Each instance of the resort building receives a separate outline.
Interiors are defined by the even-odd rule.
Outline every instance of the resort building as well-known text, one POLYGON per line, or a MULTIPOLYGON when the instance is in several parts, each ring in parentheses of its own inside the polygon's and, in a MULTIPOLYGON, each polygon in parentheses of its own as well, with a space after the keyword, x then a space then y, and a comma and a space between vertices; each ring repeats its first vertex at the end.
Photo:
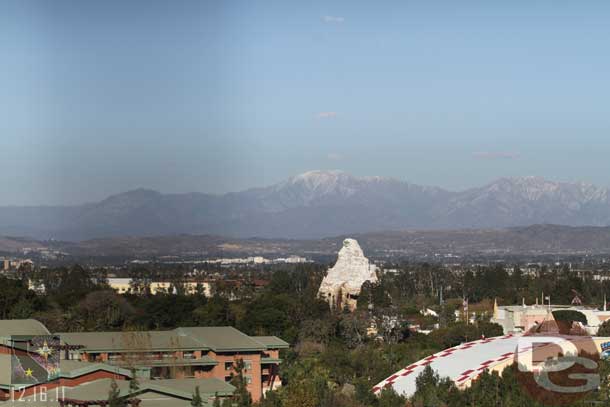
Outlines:
POLYGON ((228 383, 235 372, 235 363, 241 359, 244 363, 244 375, 253 400, 259 400, 265 392, 281 385, 279 374, 279 350, 289 348, 289 344, 276 337, 251 337, 231 327, 189 327, 166 331, 57 333, 63 344, 73 347, 61 357, 68 359, 108 364, 137 370, 139 376, 148 379, 216 378, 228 383))
POLYGON ((288 348, 289 344, 274 336, 249 336, 231 327, 186 327, 168 331, 50 333, 40 322, 33 320, 0 321, 0 400, 26 399, 32 403, 40 392, 53 390, 57 398, 83 400, 75 395, 100 394, 107 398, 110 383, 113 379, 120 385, 122 397, 138 397, 142 406, 187 405, 196 387, 206 390, 210 406, 215 394, 219 396, 232 394, 234 388, 229 383, 235 373, 238 361, 243 361, 243 374, 254 402, 260 400, 267 391, 282 386, 279 374, 280 350, 288 348), (144 391, 156 394, 155 401, 161 393, 176 404, 157 404, 141 399, 144 391), (125 390, 135 375, 142 391, 136 395, 125 390), (51 361, 50 355, 57 359, 51 361))
MULTIPOLYGON (((119 294, 125 294, 129 293, 136 294, 142 294, 134 285, 131 278, 109 278, 108 281, 109 286, 119 294)), ((182 284, 186 293, 189 294, 195 294, 200 292, 207 297, 212 297, 212 289, 210 281, 187 281, 182 284)), ((155 281, 148 283, 148 289, 152 295, 163 293, 172 293, 173 290, 171 282, 155 281)))
POLYGON ((536 304, 532 305, 517 305, 499 306, 495 303, 493 315, 491 322, 501 325, 505 334, 526 332, 543 321, 552 318, 552 312, 556 311, 569 310, 577 311, 583 314, 587 319, 587 325, 584 327, 589 335, 595 335, 601 324, 605 321, 610 318, 610 311, 596 309, 583 306, 563 305, 540 305, 536 304))

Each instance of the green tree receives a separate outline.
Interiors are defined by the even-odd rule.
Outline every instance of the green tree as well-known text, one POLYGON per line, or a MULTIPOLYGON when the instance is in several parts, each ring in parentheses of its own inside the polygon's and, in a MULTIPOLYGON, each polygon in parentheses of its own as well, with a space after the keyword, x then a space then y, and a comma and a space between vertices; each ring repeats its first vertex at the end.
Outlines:
POLYGON ((108 407, 126 407, 126 403, 120 396, 120 391, 119 387, 117 383, 114 379, 112 379, 109 392, 108 401, 108 407))
POLYGON ((85 296, 96 289, 96 285, 93 281, 89 270, 78 265, 72 266, 74 267, 54 269, 48 271, 43 282, 50 296, 65 310, 82 300, 85 296))
POLYGON ((235 322, 229 306, 229 300, 218 295, 213 295, 205 304, 198 307, 193 311, 193 316, 197 324, 203 326, 212 326, 233 325, 235 322))
POLYGON ((83 318, 86 330, 94 331, 117 330, 122 328, 131 318, 135 313, 133 308, 127 301, 127 300, 112 290, 103 290, 99 291, 94 291, 86 295, 84 299, 77 305, 76 310, 79 316, 83 318))
MULTIPOLYGON (((195 391, 192 397, 191 403, 191 406, 196 407, 203 407, 203 400, 200 393, 200 389, 199 386, 195 386, 195 391)), ((215 400, 215 404, 218 399, 216 396, 215 400)))
POLYGON ((326 383, 322 382, 319 377, 308 379, 293 384, 285 394, 283 401, 284 407, 320 407, 327 396, 328 391, 326 383))
MULTIPOLYGON (((378 405, 380 407, 398 407, 405 406, 407 400, 403 397, 399 395, 391 388, 386 388, 381 391, 379 396, 378 405)), ((432 404, 428 405, 426 404, 426 407, 431 406, 437 406, 432 404)))
POLYGON ((324 319, 314 319, 312 320, 306 320, 302 322, 299 334, 299 339, 301 342, 308 341, 325 344, 329 343, 334 334, 335 327, 332 320, 324 319))
POLYGON ((440 378, 438 374, 429 365, 416 377, 416 390, 412 398, 413 406, 434 407, 446 404, 453 385, 450 379, 446 378, 440 378))
POLYGON ((605 321, 600 325, 600 326, 597 333, 597 336, 607 337, 610 336, 610 319, 605 321))
POLYGON ((242 359, 238 359, 234 365, 235 373, 236 374, 232 374, 231 384, 236 387, 233 398, 237 407, 248 407, 252 405, 252 400, 251 395, 247 387, 246 377, 244 376, 245 364, 242 359))
POLYGON ((130 395, 131 395, 139 390, 139 382, 137 378, 137 374, 136 369, 132 367, 131 369, 131 373, 132 377, 129 381, 129 385, 130 395))
POLYGON ((597 362, 599 367, 598 368, 598 372, 600 376, 600 387, 598 397, 599 400, 604 400, 607 404, 610 400, 610 361, 602 359, 597 362))
POLYGON ((581 323, 586 326, 587 324, 587 317, 582 313, 578 311, 574 310, 556 310, 552 312, 553 316, 556 321, 564 321, 569 322, 576 321, 581 323))
POLYGON ((317 358, 303 358, 296 360, 288 366, 284 368, 282 373, 288 384, 281 392, 283 407, 321 407, 329 397, 330 390, 329 389, 330 376, 329 371, 317 358))
POLYGON ((12 279, 2 276, 0 276, 0 319, 6 319, 16 317, 30 316, 36 303, 36 297, 33 293, 29 291, 27 285, 20 280, 12 279))
POLYGON ((152 279, 152 272, 147 268, 141 266, 129 268, 128 274, 130 281, 130 288, 132 293, 139 294, 143 294, 150 295, 150 286, 152 279))
POLYGON ((267 391, 264 398, 259 402, 257 406, 260 407, 283 407, 283 404, 280 396, 278 392, 274 391, 267 391))
POLYGON ((31 318, 35 311, 34 307, 31 300, 25 297, 21 297, 15 305, 11 309, 9 315, 9 319, 26 319, 31 318))

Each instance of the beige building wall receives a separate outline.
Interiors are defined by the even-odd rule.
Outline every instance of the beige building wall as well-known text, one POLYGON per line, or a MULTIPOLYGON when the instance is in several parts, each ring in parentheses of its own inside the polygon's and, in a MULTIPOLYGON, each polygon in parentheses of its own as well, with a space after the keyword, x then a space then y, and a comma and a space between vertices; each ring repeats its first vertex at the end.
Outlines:
MULTIPOLYGON (((186 294, 195 294, 197 291, 197 285, 200 284, 205 297, 212 297, 212 287, 210 282, 206 281, 201 282, 188 282, 184 283, 186 294)), ((109 283, 110 287, 120 294, 126 294, 132 292, 132 288, 129 279, 109 279, 109 283)), ((161 293, 168 293, 172 284, 168 282, 150 282, 150 292, 154 295, 161 293)))

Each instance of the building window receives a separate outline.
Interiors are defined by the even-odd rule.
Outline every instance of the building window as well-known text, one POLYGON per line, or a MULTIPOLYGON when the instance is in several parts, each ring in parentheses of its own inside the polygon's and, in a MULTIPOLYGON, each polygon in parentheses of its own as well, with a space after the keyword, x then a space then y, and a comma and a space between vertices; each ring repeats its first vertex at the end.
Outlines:
POLYGON ((195 378, 195 376, 196 376, 193 368, 191 367, 185 367, 183 371, 184 373, 184 377, 187 378, 195 378))
POLYGON ((252 370, 252 361, 248 360, 244 360, 244 369, 247 370, 252 370))
POLYGON ((247 385, 252 384, 252 376, 248 375, 245 375, 244 378, 247 385))
POLYGON ((226 371, 233 370, 233 362, 225 362, 225 369, 226 371))
POLYGON ((163 368, 159 367, 156 367, 151 370, 151 377, 154 379, 164 379, 168 378, 163 368))

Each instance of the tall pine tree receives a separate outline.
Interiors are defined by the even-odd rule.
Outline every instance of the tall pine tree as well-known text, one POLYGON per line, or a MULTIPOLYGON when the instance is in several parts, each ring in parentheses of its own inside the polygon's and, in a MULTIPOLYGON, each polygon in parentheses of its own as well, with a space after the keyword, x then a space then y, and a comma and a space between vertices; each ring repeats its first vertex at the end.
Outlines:
POLYGON ((195 389, 195 393, 194 393, 190 404, 194 407, 203 407, 203 402, 200 392, 199 386, 196 386, 195 389))

